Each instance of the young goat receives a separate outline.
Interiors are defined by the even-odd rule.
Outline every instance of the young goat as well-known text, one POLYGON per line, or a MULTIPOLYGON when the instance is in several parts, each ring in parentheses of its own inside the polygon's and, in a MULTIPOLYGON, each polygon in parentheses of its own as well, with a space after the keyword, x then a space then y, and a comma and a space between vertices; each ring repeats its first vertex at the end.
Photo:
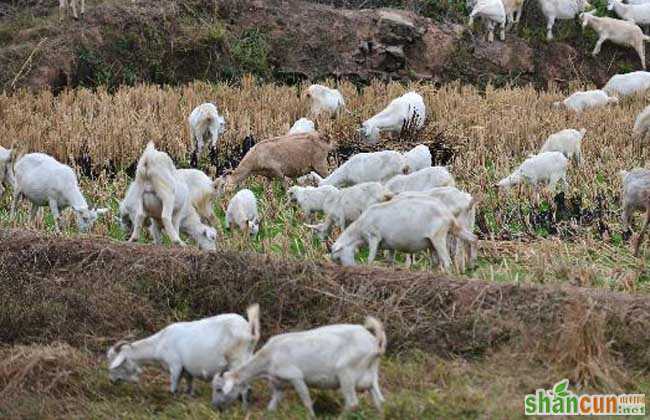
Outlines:
POLYGON ((472 29, 475 17, 479 17, 486 20, 486 24, 488 29, 488 42, 494 42, 494 28, 496 24, 500 25, 500 40, 505 41, 506 12, 504 4, 501 0, 478 0, 472 9, 469 18, 468 26, 472 29))
MULTIPOLYGON (((171 324, 150 337, 130 343, 121 341, 110 348, 107 352, 109 379, 114 382, 121 381, 138 382, 142 364, 156 362, 168 369, 170 376, 170 392, 177 393, 182 376, 186 378, 188 386, 188 393, 192 393, 193 378, 211 381, 214 376, 228 370, 235 369, 248 362, 260 337, 259 305, 255 304, 247 309, 248 321, 238 314, 224 314, 189 322, 179 322, 171 324)), ((242 389, 234 397, 246 397, 246 389, 242 389)))
POLYGON ((324 210, 324 204, 326 199, 331 196, 337 195, 339 192, 338 188, 328 185, 318 187, 306 186, 308 187, 294 186, 288 190, 287 194, 291 202, 298 204, 307 218, 309 218, 313 213, 324 210))
POLYGON ((554 102, 554 107, 559 108, 563 106, 567 109, 575 112, 579 114, 588 109, 601 107, 610 104, 617 104, 619 100, 615 97, 610 97, 607 93, 602 90, 592 90, 588 91, 580 91, 574 93, 562 101, 554 102))
POLYGON ((75 213, 79 230, 83 232, 89 231, 99 216, 108 212, 108 208, 89 209, 86 200, 80 191, 76 175, 70 167, 59 162, 51 156, 40 153, 31 153, 23 156, 17 161, 14 168, 15 172, 15 183, 13 193, 13 199, 11 207, 11 218, 15 217, 15 208, 20 197, 25 196, 32 204, 31 215, 32 221, 36 217, 39 207, 49 206, 55 221, 55 228, 59 230, 60 210, 71 207, 75 213))
POLYGON ((248 233, 252 236, 258 235, 259 227, 259 217, 257 207, 257 201, 253 192, 248 189, 242 189, 235 194, 228 204, 226 213, 225 224, 226 229, 230 229, 233 224, 243 231, 248 233))
POLYGON ((264 378, 268 380, 273 392, 272 398, 268 406, 268 411, 275 411, 283 397, 285 387, 290 384, 295 390, 311 416, 315 416, 308 387, 323 389, 339 388, 345 400, 345 410, 354 410, 358 405, 357 391, 370 391, 375 407, 380 411, 384 400, 379 385, 379 362, 386 349, 387 341, 383 323, 372 317, 367 317, 364 326, 347 324, 336 324, 305 331, 281 334, 273 337, 245 364, 220 376, 214 376, 212 404, 219 409, 234 401, 245 387, 255 379, 264 378))
POLYGON ((567 184, 566 172, 568 165, 568 160, 561 152, 543 152, 528 158, 510 175, 502 179, 497 185, 499 188, 506 188, 523 183, 526 183, 534 186, 542 182, 547 182, 550 190, 555 191, 556 185, 560 180, 567 184))
POLYGON ((561 153, 568 159, 575 159, 577 164, 581 164, 581 142, 585 135, 587 129, 581 129, 580 131, 573 129, 565 129, 550 135, 542 147, 539 153, 556 151, 561 153))
POLYGON ((650 222, 650 170, 641 168, 637 168, 630 171, 621 171, 619 174, 623 181, 622 194, 623 200, 623 207, 622 220, 625 226, 631 226, 632 218, 635 211, 646 211, 644 223, 637 237, 633 242, 634 255, 638 256, 641 245, 646 231, 650 222))
POLYGON ((392 192, 396 194, 407 191, 422 191, 437 187, 451 186, 455 186, 455 182, 452 176, 445 167, 438 166, 434 167, 430 167, 405 175, 397 175, 384 184, 392 192))
POLYGON ((432 166, 432 156, 430 151, 428 147, 421 144, 416 146, 412 149, 404 153, 406 160, 411 172, 415 172, 432 166))
POLYGON ((348 160, 319 183, 320 186, 325 185, 330 185, 338 187, 344 187, 366 182, 385 182, 399 174, 409 174, 411 170, 404 155, 399 152, 387 150, 377 152, 359 153, 352 156, 348 160))
POLYGON ((547 40, 553 40, 553 27, 556 19, 565 20, 571 20, 587 9, 592 7, 586 0, 539 0, 540 7, 547 20, 547 40))
POLYGON ((341 93, 337 90, 321 85, 315 84, 308 87, 303 94, 310 102, 310 114, 312 117, 316 117, 323 113, 327 113, 336 116, 338 116, 345 107, 345 101, 341 93))

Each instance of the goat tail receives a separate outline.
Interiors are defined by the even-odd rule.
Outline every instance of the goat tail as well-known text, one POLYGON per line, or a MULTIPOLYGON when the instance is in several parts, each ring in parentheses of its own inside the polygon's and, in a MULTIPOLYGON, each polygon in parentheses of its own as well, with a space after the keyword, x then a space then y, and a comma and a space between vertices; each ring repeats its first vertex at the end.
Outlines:
POLYGON ((450 229, 453 235, 461 239, 471 242, 477 242, 477 237, 473 233, 466 228, 460 224, 456 218, 453 217, 450 229))
POLYGON ((376 338, 378 342, 378 350, 379 354, 384 354, 386 350, 387 343, 387 339, 384 327, 382 322, 375 318, 371 316, 367 316, 364 323, 364 327, 373 334, 376 338))
POLYGON ((257 343, 261 337, 260 316, 260 308, 259 304, 255 303, 247 308, 246 313, 247 311, 247 316, 249 324, 250 332, 252 336, 255 343, 257 343))

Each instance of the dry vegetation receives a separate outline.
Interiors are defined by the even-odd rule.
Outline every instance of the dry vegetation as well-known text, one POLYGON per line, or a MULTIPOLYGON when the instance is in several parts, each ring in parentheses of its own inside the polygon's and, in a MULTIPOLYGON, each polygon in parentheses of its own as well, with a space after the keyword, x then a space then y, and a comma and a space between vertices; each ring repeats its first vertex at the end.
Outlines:
MULTIPOLYGON (((197 399, 170 399, 165 390, 166 377, 152 369, 139 387, 113 387, 107 381, 100 352, 109 342, 131 332, 139 337, 170 322, 225 311, 239 311, 254 299, 266 307, 266 334, 336 320, 356 321, 368 310, 388 319, 391 352, 384 381, 389 395, 387 418, 506 418, 520 412, 521 395, 567 376, 589 388, 649 392, 647 337, 634 334, 647 330, 648 258, 633 258, 627 245, 630 233, 621 229, 618 170, 645 165, 648 151, 632 143, 633 118, 647 104, 644 97, 625 99, 619 106, 592 111, 580 117, 550 107, 563 93, 522 88, 480 90, 454 84, 441 87, 375 83, 364 89, 341 83, 351 115, 318 121, 319 130, 338 146, 332 164, 357 151, 369 149, 354 134, 358 124, 408 89, 417 89, 425 98, 430 118, 424 131, 388 141, 381 146, 405 149, 419 142, 428 144, 440 164, 448 164, 461 187, 482 197, 478 223, 481 245, 479 265, 455 282, 420 272, 431 269, 426 258, 420 258, 411 270, 337 271, 323 262, 327 248, 311 234, 288 202, 282 184, 255 178, 248 183, 260 200, 262 230, 254 241, 220 229, 219 252, 210 257, 191 250, 160 250, 88 240, 60 243, 54 239, 5 231, 0 240, 14 244, 0 253, 0 292, 19 302, 0 311, 0 342, 14 346, 0 349, 0 357, 16 363, 0 363, 0 400, 11 398, 13 404, 0 413, 13 417, 33 415, 115 417, 116 409, 125 417, 212 416, 205 386, 197 399), (558 195, 522 188, 500 196, 491 186, 530 153, 536 152, 548 135, 562 128, 586 128, 582 167, 569 169, 570 187, 558 195), (252 266, 245 255, 231 251, 250 251, 293 260, 289 263, 257 255, 252 266), (543 283, 545 287, 521 288, 519 283, 543 283), (567 285, 598 288, 576 291, 567 285), (68 354, 71 360, 59 361, 57 355, 68 354), (160 280, 172 272, 171 282, 160 280)), ((218 162, 204 155, 200 164, 214 176, 238 161, 244 137, 251 135, 257 140, 283 133, 308 110, 295 88, 258 84, 248 77, 239 85, 193 84, 176 88, 148 86, 124 88, 111 95, 104 91, 74 90, 55 96, 47 92, 0 95, 1 146, 49 153, 79 168, 83 192, 95 203, 116 210, 139 154, 150 139, 172 155, 182 168, 190 162, 186 115, 201 102, 214 100, 225 113, 228 125, 218 162)), ((0 200, 0 227, 30 227, 25 204, 18 220, 8 220, 8 194, 0 200)), ((96 235, 125 240, 118 224, 109 216, 93 229, 96 235)), ((316 411, 335 416, 341 403, 332 393, 319 393, 316 411)), ((303 414, 294 398, 277 418, 300 418, 303 414)), ((47 211, 36 227, 51 231, 51 218, 47 211)), ((214 209, 222 220, 227 200, 223 200, 214 209)), ((375 413, 365 404, 359 418, 372 417, 375 413)), ((229 414, 243 417, 241 410, 229 414)))

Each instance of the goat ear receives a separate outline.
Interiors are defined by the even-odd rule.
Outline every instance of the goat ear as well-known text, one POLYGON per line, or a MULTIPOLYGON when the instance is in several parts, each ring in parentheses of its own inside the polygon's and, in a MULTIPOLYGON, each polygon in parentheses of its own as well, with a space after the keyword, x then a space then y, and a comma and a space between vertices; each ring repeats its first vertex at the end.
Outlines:
POLYGON ((110 369, 114 369, 118 368, 121 364, 125 362, 126 358, 124 354, 120 353, 119 353, 114 360, 110 363, 109 368, 110 369))

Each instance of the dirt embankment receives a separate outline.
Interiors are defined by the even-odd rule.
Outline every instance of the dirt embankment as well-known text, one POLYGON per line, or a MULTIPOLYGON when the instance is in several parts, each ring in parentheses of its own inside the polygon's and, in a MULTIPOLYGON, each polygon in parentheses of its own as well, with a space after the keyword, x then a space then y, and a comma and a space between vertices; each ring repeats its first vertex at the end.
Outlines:
POLYGON ((550 82, 561 84, 577 79, 589 80, 600 84, 618 70, 640 67, 634 54, 606 46, 598 60, 588 56, 589 44, 578 34, 574 45, 561 42, 546 43, 536 31, 544 25, 540 15, 531 9, 525 19, 530 28, 526 40, 508 32, 507 42, 487 43, 480 32, 470 33, 465 26, 450 22, 440 23, 404 10, 388 9, 347 10, 300 0, 186 0, 181 2, 164 0, 157 2, 105 2, 89 5, 84 20, 59 23, 53 7, 49 9, 39 3, 29 11, 39 17, 16 19, 16 9, 6 9, 0 16, 0 86, 11 88, 25 86, 34 88, 47 87, 58 89, 68 86, 150 82, 176 84, 195 79, 214 80, 233 79, 248 71, 272 80, 292 83, 307 79, 314 80, 330 77, 345 78, 364 83, 372 79, 417 79, 443 82, 457 79, 474 84, 529 83, 544 87, 550 82))
POLYGON ((257 255, 224 251, 201 253, 196 250, 127 244, 94 237, 70 239, 52 237, 31 231, 1 230, 0 235, 0 294, 5 302, 0 309, 0 342, 11 345, 63 341, 74 346, 102 350, 107 343, 130 333, 153 332, 172 320, 196 318, 224 312, 240 312, 251 302, 260 302, 262 309, 264 335, 329 323, 361 321, 366 314, 373 314, 386 321, 391 353, 414 348, 442 355, 483 356, 504 346, 526 351, 541 363, 548 363, 567 370, 573 381, 592 381, 616 382, 616 367, 623 365, 643 369, 650 367, 650 298, 570 287, 561 288, 463 281, 422 272, 368 268, 345 269, 326 263, 290 262, 257 255))

